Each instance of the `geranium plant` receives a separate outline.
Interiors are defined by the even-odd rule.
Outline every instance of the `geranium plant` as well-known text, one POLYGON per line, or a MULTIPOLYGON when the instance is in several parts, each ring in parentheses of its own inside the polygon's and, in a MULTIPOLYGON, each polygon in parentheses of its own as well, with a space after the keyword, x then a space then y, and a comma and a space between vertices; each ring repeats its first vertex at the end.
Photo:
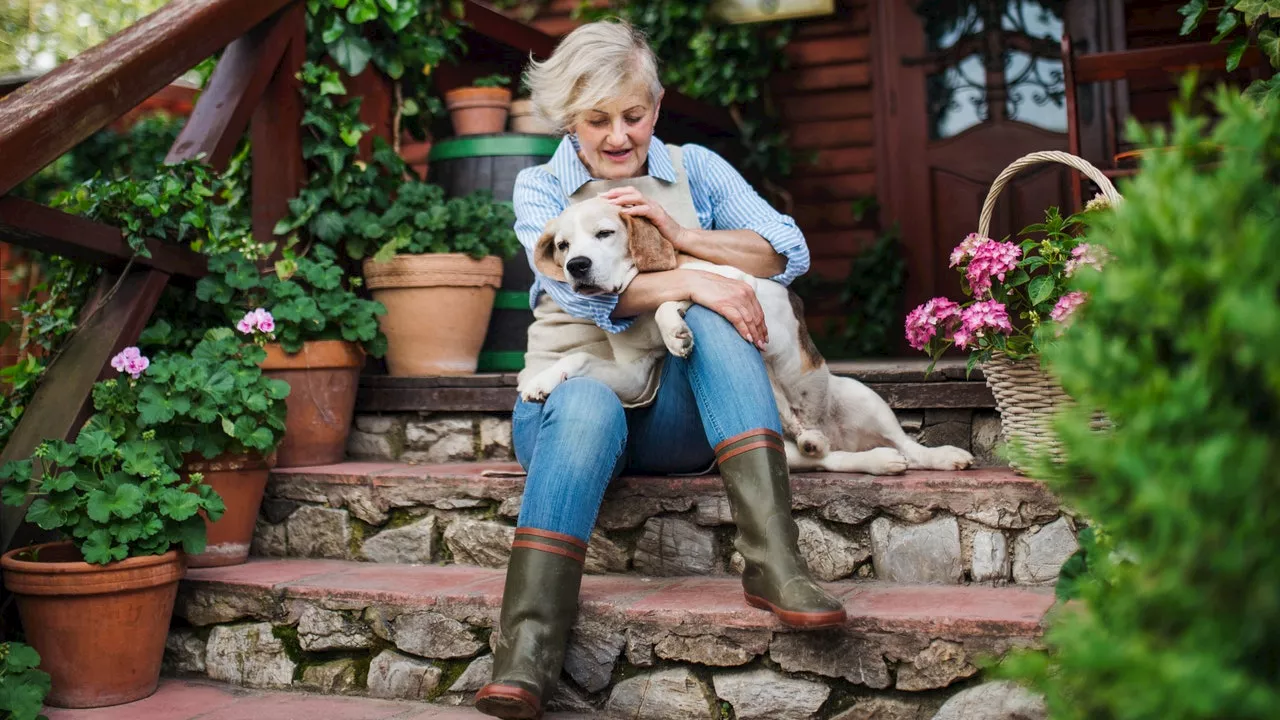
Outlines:
POLYGON ((48 673, 38 668, 41 658, 37 651, 28 645, 18 642, 0 642, 0 716, 9 720, 48 720, 41 712, 45 698, 51 687, 51 679, 48 673))
POLYGON ((1019 232, 1021 240, 998 240, 971 233, 952 252, 949 265, 961 272, 963 292, 970 298, 962 304, 939 296, 915 308, 905 319, 906 338, 913 348, 927 352, 935 363, 950 346, 970 351, 969 368, 989 360, 996 352, 1015 360, 1039 355, 1042 344, 1062 330, 1072 314, 1086 300, 1084 293, 1070 289, 1070 278, 1085 266, 1099 270, 1106 251, 1080 239, 1090 214, 1108 206, 1101 196, 1090 202, 1083 213, 1064 217, 1056 207, 1048 208, 1044 222, 1031 225, 1019 232))
MULTIPOLYGON (((141 356, 137 348, 127 348, 113 360, 112 366, 131 377, 95 385, 94 402, 109 423, 136 423, 142 430, 155 430, 158 439, 171 445, 180 456, 197 453, 208 459, 225 454, 248 454, 269 455, 283 438, 289 384, 263 375, 259 365, 267 355, 260 343, 270 340, 273 316, 259 307, 238 323, 239 334, 228 327, 209 329, 190 353, 160 352, 153 361, 141 356)), ((161 343, 169 325, 162 321, 148 329, 151 341, 161 343)))
POLYGON ((388 237, 374 256, 374 261, 383 262, 398 253, 420 254, 427 253, 463 253, 479 259, 486 256, 511 257, 521 248, 514 231, 515 215, 510 203, 495 201, 489 192, 481 190, 466 196, 446 199, 440 186, 421 182, 407 182, 400 187, 396 199, 381 218, 388 237))
POLYGON ((362 343, 371 356, 381 357, 386 351, 386 339, 379 329, 377 316, 385 314, 386 308, 380 303, 359 297, 353 290, 363 282, 359 275, 348 275, 338 263, 336 252, 325 244, 313 244, 303 253, 295 253, 292 247, 286 247, 281 260, 264 272, 252 258, 232 253, 209 258, 210 274, 200 280, 197 286, 198 300, 225 308, 228 322, 241 323, 246 309, 266 308, 272 314, 271 333, 286 352, 297 353, 305 341, 338 339, 362 343))

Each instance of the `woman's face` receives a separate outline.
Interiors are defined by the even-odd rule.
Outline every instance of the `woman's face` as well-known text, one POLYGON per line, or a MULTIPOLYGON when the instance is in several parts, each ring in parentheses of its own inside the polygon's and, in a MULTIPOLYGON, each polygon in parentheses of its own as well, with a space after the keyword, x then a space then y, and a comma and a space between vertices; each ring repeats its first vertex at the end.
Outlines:
POLYGON ((638 89, 629 92, 616 99, 584 113, 572 128, 579 141, 580 157, 590 170, 593 177, 600 179, 623 179, 641 176, 645 168, 649 146, 658 116, 661 97, 654 103, 646 90, 638 89))

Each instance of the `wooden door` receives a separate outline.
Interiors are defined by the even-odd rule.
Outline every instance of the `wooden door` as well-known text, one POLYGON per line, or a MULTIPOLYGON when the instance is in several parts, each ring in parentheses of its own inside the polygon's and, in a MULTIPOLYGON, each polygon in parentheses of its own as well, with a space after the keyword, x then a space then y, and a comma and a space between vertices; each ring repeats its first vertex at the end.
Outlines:
MULTIPOLYGON (((1013 160, 1035 150, 1066 150, 1066 121, 1060 52, 1065 0, 880 0, 876 26, 880 131, 881 202, 887 212, 886 221, 900 223, 908 265, 907 309, 938 294, 961 300, 959 274, 948 266, 950 251, 969 233, 976 231, 980 208, 995 177, 1013 160)), ((999 239, 1041 219, 1048 206, 1065 207, 1070 198, 1066 168, 1045 165, 1021 172, 1001 194, 990 234, 999 239)))

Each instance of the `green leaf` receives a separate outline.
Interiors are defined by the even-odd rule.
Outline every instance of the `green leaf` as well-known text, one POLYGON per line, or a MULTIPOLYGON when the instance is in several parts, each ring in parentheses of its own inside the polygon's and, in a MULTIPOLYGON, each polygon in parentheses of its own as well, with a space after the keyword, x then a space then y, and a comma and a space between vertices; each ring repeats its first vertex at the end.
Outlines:
POLYGON ((268 428, 262 427, 257 427, 250 435, 247 440, 246 444, 256 449, 263 450, 270 448, 274 441, 274 436, 268 428))
POLYGON ((127 546, 121 545, 115 545, 109 531, 101 528, 92 532, 80 548, 85 561, 92 564, 107 564, 115 560, 123 560, 127 555, 127 546))
POLYGON ((1055 287, 1053 276, 1043 275, 1035 277, 1031 280, 1028 286, 1028 291, 1030 302, 1033 307, 1039 305, 1053 295, 1055 287))
POLYGON ((336 43, 329 45, 330 54, 339 65, 348 75, 355 76, 363 72, 373 54, 372 44, 366 38, 362 37, 347 35, 336 43))
POLYGON ((1280 18, 1280 0, 1236 0, 1233 7, 1244 14, 1246 26, 1252 26, 1259 17, 1266 15, 1272 18, 1280 18))
POLYGON ((94 490, 89 493, 86 509, 90 518, 96 522, 103 523, 109 522, 112 516, 126 519, 142 511, 144 494, 139 486, 131 483, 118 485, 113 492, 107 493, 102 490, 94 490))
POLYGON ((235 437, 235 425, 231 420, 224 416, 221 420, 221 427, 224 433, 229 436, 235 437))
POLYGON ((334 244, 341 240, 345 225, 343 217, 340 213, 332 210, 327 210, 318 214, 311 223, 310 229, 322 242, 334 244))
POLYGON ((1247 37, 1240 37, 1233 41, 1229 46, 1226 64, 1226 68, 1228 72, 1233 72, 1238 68, 1244 53, 1248 47, 1248 41, 1247 37))
POLYGON ((65 512, 55 507, 45 498, 36 498, 27 509, 26 520, 35 524, 43 530, 56 530, 60 528, 66 523, 67 517, 65 512))
POLYGON ((3 466, 0 466, 0 479, 10 480, 21 483, 27 482, 31 479, 33 470, 33 460, 27 459, 6 461, 3 466))
POLYGON ((1276 30, 1270 29, 1259 31, 1258 38, 1259 49, 1268 57, 1271 65, 1275 68, 1280 68, 1280 35, 1278 35, 1276 30))
POLYGON ((10 482, 0 487, 0 499, 5 505, 14 506, 20 506, 25 503, 29 490, 29 485, 10 482))
POLYGON ((8 653, 5 659, 6 673, 14 673, 37 667, 41 660, 39 653, 34 648, 22 643, 8 643, 8 653))
POLYGON ((200 508, 199 498, 191 492, 169 488, 164 491, 159 502, 160 511, 165 515, 176 520, 184 520, 196 514, 200 508))
POLYGON ((76 446, 82 458, 102 458, 110 455, 117 449, 117 443, 105 432, 101 430, 87 430, 80 433, 76 441, 76 446))
POLYGON ((1185 17, 1184 21, 1180 29, 1180 35, 1186 35, 1190 33, 1197 27, 1208 7, 1207 0, 1192 0, 1178 9, 1178 13, 1185 17))
POLYGON ((335 13, 330 17, 330 21, 322 33, 322 39, 325 44, 330 44, 338 40, 346 30, 347 26, 343 21, 340 15, 335 13))

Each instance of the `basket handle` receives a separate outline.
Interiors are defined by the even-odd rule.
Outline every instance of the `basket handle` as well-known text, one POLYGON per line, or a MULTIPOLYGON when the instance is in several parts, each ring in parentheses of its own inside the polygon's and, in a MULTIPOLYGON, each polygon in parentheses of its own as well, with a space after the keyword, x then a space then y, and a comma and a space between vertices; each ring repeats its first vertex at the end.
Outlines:
POLYGON ((1078 171, 1093 181, 1100 187, 1105 198, 1113 205, 1118 205, 1123 199, 1111 181, 1097 168, 1082 158, 1062 151, 1036 151, 1028 154, 1016 160, 1003 170, 994 181, 986 197, 981 211, 977 233, 983 236, 988 236, 991 219, 998 196, 1011 179, 1021 170, 1034 165, 1046 162, 1054 162, 1066 165, 1078 171))

